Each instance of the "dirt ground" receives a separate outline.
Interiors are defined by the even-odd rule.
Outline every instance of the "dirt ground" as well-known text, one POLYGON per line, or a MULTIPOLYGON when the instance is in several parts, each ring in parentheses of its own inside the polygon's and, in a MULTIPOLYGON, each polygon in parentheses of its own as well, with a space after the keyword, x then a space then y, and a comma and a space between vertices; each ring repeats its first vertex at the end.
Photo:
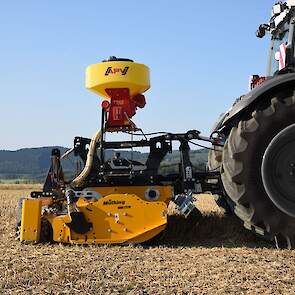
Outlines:
POLYGON ((215 204, 211 196, 201 196, 197 204, 202 213, 203 217, 192 222, 177 221, 172 217, 172 223, 160 244, 155 246, 65 246, 57 244, 35 245, 23 245, 14 239, 14 230, 17 199, 22 196, 26 196, 30 191, 36 189, 36 186, 24 185, 0 185, 0 294, 161 294, 295 294, 295 251, 273 249, 271 245, 261 241, 242 228, 241 224, 233 217, 225 217, 215 204))

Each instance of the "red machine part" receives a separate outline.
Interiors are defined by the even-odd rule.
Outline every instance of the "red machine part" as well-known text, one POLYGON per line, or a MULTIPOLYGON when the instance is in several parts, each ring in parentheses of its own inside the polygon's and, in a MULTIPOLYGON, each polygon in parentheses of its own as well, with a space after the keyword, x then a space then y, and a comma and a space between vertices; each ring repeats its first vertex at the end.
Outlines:
POLYGON ((106 128, 109 129, 115 130, 123 128, 126 129, 134 129, 134 123, 130 120, 136 113, 137 107, 142 108, 144 107, 146 103, 144 95, 140 94, 137 95, 132 98, 130 97, 130 93, 128 88, 118 88, 116 89, 105 89, 106 93, 110 96, 110 101, 106 100, 102 102, 102 106, 108 114, 106 128))
POLYGON ((258 86, 264 83, 266 79, 266 77, 257 75, 254 75, 250 76, 249 86, 249 90, 252 90, 258 86))

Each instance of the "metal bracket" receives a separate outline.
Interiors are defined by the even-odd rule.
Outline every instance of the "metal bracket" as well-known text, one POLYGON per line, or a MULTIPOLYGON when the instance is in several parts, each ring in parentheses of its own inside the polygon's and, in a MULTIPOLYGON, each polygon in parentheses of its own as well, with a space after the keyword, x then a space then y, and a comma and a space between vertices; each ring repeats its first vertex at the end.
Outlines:
POLYGON ((185 194, 176 195, 173 202, 176 204, 178 211, 179 209, 180 214, 187 218, 190 214, 195 208, 194 202, 193 195, 192 191, 190 191, 185 194))

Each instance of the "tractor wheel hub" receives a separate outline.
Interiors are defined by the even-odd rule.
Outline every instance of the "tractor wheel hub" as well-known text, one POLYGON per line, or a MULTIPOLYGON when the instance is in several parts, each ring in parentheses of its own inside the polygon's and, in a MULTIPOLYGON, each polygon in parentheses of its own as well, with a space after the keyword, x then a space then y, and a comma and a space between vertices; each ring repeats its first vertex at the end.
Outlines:
POLYGON ((262 164, 262 176, 264 187, 269 197, 272 201, 280 210, 293 217, 295 217, 295 124, 282 130, 271 142, 265 152, 262 164))

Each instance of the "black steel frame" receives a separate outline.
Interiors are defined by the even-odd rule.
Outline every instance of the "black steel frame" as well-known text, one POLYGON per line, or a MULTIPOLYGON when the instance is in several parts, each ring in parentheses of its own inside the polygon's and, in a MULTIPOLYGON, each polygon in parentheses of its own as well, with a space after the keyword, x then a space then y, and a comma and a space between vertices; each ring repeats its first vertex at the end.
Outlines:
MULTIPOLYGON (((100 186, 119 186, 142 185, 172 185, 176 194, 183 193, 190 191, 197 193, 209 191, 213 193, 222 193, 222 187, 220 179, 220 173, 216 171, 199 172, 195 171, 190 159, 190 148, 189 144, 191 140, 199 140, 209 142, 214 145, 214 140, 210 138, 201 136, 199 131, 195 130, 191 130, 185 133, 170 133, 146 139, 131 141, 111 141, 109 142, 105 140, 106 126, 107 113, 102 109, 101 132, 102 133, 101 140, 97 144, 98 153, 95 154, 92 168, 84 184, 87 187, 100 186), (114 170, 110 165, 110 160, 105 158, 105 150, 133 149, 138 147, 149 147, 150 151, 146 162, 141 169, 133 170, 131 164, 129 168, 125 167, 119 168, 114 170), (172 142, 180 142, 180 155, 179 172, 167 175, 159 174, 160 164, 168 153, 172 153, 172 142)), ((80 157, 84 163, 86 163, 88 150, 87 147, 91 142, 90 138, 76 137, 74 141, 74 149, 75 155, 80 157)))

